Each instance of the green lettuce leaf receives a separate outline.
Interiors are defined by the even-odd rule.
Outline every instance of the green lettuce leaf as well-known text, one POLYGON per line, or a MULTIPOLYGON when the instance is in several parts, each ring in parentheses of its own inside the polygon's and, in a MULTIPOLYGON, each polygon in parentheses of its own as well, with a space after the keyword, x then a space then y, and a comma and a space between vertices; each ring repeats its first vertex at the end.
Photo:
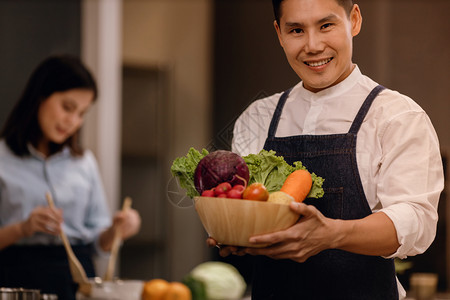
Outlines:
MULTIPOLYGON (((257 154, 250 154, 243 157, 249 168, 250 177, 249 184, 256 182, 263 183, 269 192, 279 191, 281 188, 288 175, 294 171, 300 169, 308 170, 303 166, 302 162, 298 161, 294 162, 293 165, 289 165, 282 156, 276 156, 276 152, 272 150, 268 151, 266 150, 262 150, 257 154)), ((313 183, 312 187, 307 197, 310 198, 319 198, 323 196, 324 192, 322 187, 324 180, 323 178, 318 176, 310 171, 313 183)))
POLYGON ((174 177, 178 179, 180 186, 185 189, 187 196, 192 198, 199 195, 198 191, 195 189, 194 180, 194 176, 195 170, 200 160, 204 157, 210 153, 204 148, 201 152, 191 147, 185 157, 179 157, 175 159, 171 167, 171 172, 174 177))

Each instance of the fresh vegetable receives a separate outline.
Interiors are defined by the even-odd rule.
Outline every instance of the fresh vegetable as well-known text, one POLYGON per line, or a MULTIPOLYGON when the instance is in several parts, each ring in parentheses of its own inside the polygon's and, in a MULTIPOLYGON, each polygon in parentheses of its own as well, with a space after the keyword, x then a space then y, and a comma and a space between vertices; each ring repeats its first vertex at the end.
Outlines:
POLYGON ((255 182, 248 186, 244 191, 242 195, 242 198, 247 200, 266 201, 267 201, 268 197, 269 197, 269 193, 263 184, 258 182, 255 182))
POLYGON ((235 190, 241 193, 245 190, 246 187, 243 185, 238 184, 234 186, 233 185, 232 190, 235 190))
POLYGON ((212 190, 206 190, 202 192, 201 196, 206 197, 214 197, 216 196, 215 193, 214 189, 210 189, 212 190))
POLYGON ((209 262, 202 263, 197 266, 189 273, 187 278, 194 280, 203 282, 206 289, 206 295, 208 300, 221 300, 225 299, 230 300, 242 299, 246 289, 246 284, 243 278, 237 269, 231 265, 226 263, 215 261, 211 261, 209 262))
POLYGON ((240 192, 237 190, 231 190, 226 194, 226 198, 237 199, 242 199, 242 192, 240 192))
POLYGON ((192 198, 199 195, 199 192, 195 189, 194 180, 194 174, 198 164, 202 158, 210 153, 204 148, 201 153, 194 148, 190 148, 187 154, 183 157, 179 157, 175 159, 171 167, 171 172, 174 177, 178 178, 180 186, 185 189, 187 196, 192 198))
POLYGON ((242 197, 243 191, 244 193, 245 187, 242 185, 234 185, 231 190, 227 192, 227 198, 237 199, 241 199, 242 197))
POLYGON ((218 196, 220 194, 227 194, 232 188, 231 184, 228 182, 224 182, 217 185, 217 186, 214 190, 216 196, 218 196))
POLYGON ((217 187, 215 187, 209 190, 206 190, 202 192, 201 196, 206 197, 219 197, 223 198, 242 199, 242 196, 245 189, 245 186, 240 184, 234 185, 233 187, 227 182, 219 184, 217 187))
POLYGON ((300 169, 293 172, 287 177, 280 191, 286 193, 294 198, 296 202, 303 202, 303 201, 309 193, 312 185, 312 178, 310 173, 304 169, 300 169))
POLYGON ((195 170, 194 177, 194 184, 197 191, 201 194, 204 190, 208 190, 222 183, 227 182, 232 186, 236 184, 245 184, 249 178, 249 170, 243 158, 233 152, 224 150, 218 150, 208 154, 200 160, 195 170))
POLYGON ((269 202, 283 204, 288 204, 293 201, 295 201, 294 197, 293 197, 289 195, 284 192, 280 191, 275 191, 277 192, 270 193, 270 194, 267 201, 269 202))
POLYGON ((205 284, 203 281, 196 279, 190 275, 188 275, 181 281, 190 289, 192 296, 192 300, 208 300, 206 293, 206 289, 205 284))
MULTIPOLYGON (((243 157, 249 169, 250 175, 249 184, 256 182, 260 182, 266 187, 269 192, 279 191, 283 185, 288 175, 297 170, 307 170, 299 160, 290 165, 286 162, 282 156, 275 156, 276 152, 271 150, 271 151, 262 150, 257 154, 253 154, 243 157)), ((319 198, 323 196, 324 192, 322 186, 324 179, 318 176, 314 173, 311 174, 313 184, 307 197, 312 198, 319 198)))
MULTIPOLYGON (((289 174, 297 170, 306 169, 299 160, 290 165, 286 162, 282 156, 276 156, 274 151, 261 150, 258 154, 252 154, 242 157, 248 168, 249 175, 247 185, 257 182, 262 183, 270 193, 280 190, 289 174)), ((171 170, 174 177, 178 178, 181 187, 185 189, 187 194, 190 198, 203 194, 196 190, 194 182, 194 173, 200 161, 210 153, 204 148, 201 153, 193 148, 191 148, 186 156, 175 159, 172 165, 171 170)), ((324 179, 318 176, 314 173, 311 173, 312 183, 311 189, 307 197, 312 198, 319 198, 323 196, 324 192, 322 186, 324 179)), ((205 190, 214 189, 219 184, 223 182, 229 182, 228 180, 218 181, 205 190)), ((213 165, 211 167, 215 168, 213 163, 208 163, 213 165)), ((215 177, 210 179, 216 181, 215 177)), ((242 181, 238 184, 245 184, 242 181)), ((230 182, 232 186, 236 185, 230 182)))

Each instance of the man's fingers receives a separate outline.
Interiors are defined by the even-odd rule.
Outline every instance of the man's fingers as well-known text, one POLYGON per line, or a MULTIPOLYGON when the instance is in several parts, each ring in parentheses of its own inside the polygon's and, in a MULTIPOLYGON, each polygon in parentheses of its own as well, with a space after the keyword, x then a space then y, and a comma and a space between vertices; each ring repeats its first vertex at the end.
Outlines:
POLYGON ((308 215, 312 212, 308 209, 308 205, 306 205, 306 204, 293 201, 290 204, 290 209, 298 214, 303 215, 308 215))
POLYGON ((206 241, 206 242, 209 248, 210 246, 211 248, 216 246, 217 244, 217 243, 213 238, 209 237, 208 237, 206 241))
POLYGON ((254 236, 250 237, 249 242, 253 244, 274 244, 279 242, 283 239, 280 236, 280 232, 278 232, 269 234, 254 236))

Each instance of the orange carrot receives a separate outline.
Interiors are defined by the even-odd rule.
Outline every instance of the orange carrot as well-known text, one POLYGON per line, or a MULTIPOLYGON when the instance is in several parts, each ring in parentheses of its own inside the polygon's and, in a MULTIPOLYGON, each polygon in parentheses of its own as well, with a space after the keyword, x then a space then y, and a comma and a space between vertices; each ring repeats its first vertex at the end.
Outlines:
POLYGON ((290 195, 294 198, 296 202, 303 202, 310 190, 312 186, 312 180, 311 175, 308 171, 304 170, 297 170, 289 174, 282 186, 281 191, 286 193, 290 195))

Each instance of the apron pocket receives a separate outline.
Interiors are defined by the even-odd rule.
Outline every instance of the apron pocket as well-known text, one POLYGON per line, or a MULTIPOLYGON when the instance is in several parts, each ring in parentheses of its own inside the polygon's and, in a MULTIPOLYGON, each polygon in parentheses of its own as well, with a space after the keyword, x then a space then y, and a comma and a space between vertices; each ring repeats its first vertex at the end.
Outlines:
POLYGON ((305 204, 312 205, 314 206, 326 217, 334 219, 341 219, 343 215, 343 187, 339 187, 335 188, 324 188, 324 196, 321 198, 309 198, 305 200, 305 204))

